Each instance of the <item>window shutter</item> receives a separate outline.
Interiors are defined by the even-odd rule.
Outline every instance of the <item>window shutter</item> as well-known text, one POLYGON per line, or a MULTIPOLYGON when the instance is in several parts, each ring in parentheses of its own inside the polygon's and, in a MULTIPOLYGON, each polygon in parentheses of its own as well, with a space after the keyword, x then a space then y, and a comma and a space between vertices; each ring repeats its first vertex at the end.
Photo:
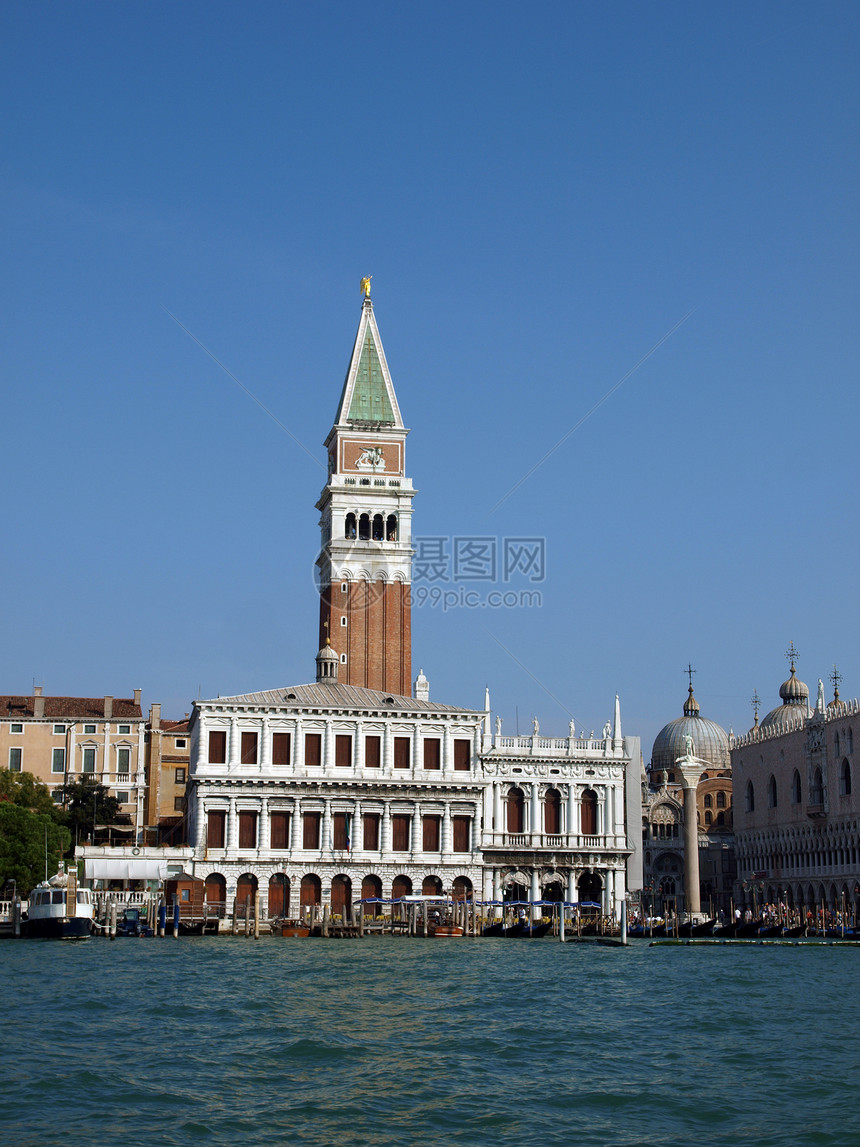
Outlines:
POLYGON ((291 745, 291 733, 277 732, 272 734, 272 761, 273 765, 285 766, 290 764, 291 745))
POLYGON ((423 749, 424 769, 435 770, 440 769, 441 755, 441 743, 439 738, 425 738, 423 744, 423 749))

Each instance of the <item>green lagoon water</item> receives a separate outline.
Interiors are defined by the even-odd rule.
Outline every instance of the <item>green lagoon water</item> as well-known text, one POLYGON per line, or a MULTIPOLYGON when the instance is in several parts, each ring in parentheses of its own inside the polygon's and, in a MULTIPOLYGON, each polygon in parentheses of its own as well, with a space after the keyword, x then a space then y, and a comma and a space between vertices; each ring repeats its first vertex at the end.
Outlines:
POLYGON ((9 941, 0 944, 0 1113, 0 1142, 9 1147, 71 1147, 122 1144, 412 1144, 416 1143, 734 1145, 860 1144, 858 1017, 859 947, 660 947, 637 941, 624 950, 549 941, 368 939, 345 942, 221 937, 77 942, 9 941))

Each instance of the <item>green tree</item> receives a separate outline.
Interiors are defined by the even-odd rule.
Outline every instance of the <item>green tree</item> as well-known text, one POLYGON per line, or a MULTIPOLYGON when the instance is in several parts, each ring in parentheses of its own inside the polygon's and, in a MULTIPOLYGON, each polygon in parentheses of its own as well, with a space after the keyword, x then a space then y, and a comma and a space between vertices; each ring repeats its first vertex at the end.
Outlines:
POLYGON ((54 801, 48 788, 32 774, 28 772, 14 773, 6 769, 0 769, 0 802, 8 802, 18 806, 51 816, 56 820, 63 821, 63 814, 54 801))
POLYGON ((37 812, 6 799, 0 802, 0 885, 15 879, 19 895, 27 896, 34 885, 45 878, 47 848, 47 872, 49 876, 57 872, 60 859, 70 845, 71 837, 68 829, 58 824, 52 812, 37 812))
POLYGON ((115 797, 110 796, 107 787, 86 776, 81 781, 69 783, 64 787, 65 811, 65 821, 74 839, 82 842, 92 837, 94 826, 128 825, 132 823, 129 816, 120 812, 120 805, 115 797))

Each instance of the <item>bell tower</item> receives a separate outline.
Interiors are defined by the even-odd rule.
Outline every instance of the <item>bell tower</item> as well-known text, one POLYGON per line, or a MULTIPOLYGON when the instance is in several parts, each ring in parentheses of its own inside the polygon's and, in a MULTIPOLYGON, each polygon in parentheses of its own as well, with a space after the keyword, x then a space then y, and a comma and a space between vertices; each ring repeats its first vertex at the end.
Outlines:
POLYGON ((360 321, 334 424, 325 442, 328 455, 328 480, 316 507, 320 511, 321 549, 318 559, 320 592, 320 647, 328 640, 339 658, 338 682, 408 696, 411 688, 411 523, 413 488, 405 468, 405 444, 408 430, 403 424, 371 302, 369 279, 361 281, 364 297, 360 321))

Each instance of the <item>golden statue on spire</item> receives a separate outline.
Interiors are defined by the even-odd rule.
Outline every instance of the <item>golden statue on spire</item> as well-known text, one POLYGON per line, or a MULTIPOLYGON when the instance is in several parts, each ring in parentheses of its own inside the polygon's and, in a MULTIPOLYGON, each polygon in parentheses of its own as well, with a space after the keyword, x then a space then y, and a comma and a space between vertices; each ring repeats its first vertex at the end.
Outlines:
POLYGON ((365 298, 369 298, 371 291, 371 282, 372 276, 366 276, 361 279, 360 286, 360 290, 363 294, 365 298))

